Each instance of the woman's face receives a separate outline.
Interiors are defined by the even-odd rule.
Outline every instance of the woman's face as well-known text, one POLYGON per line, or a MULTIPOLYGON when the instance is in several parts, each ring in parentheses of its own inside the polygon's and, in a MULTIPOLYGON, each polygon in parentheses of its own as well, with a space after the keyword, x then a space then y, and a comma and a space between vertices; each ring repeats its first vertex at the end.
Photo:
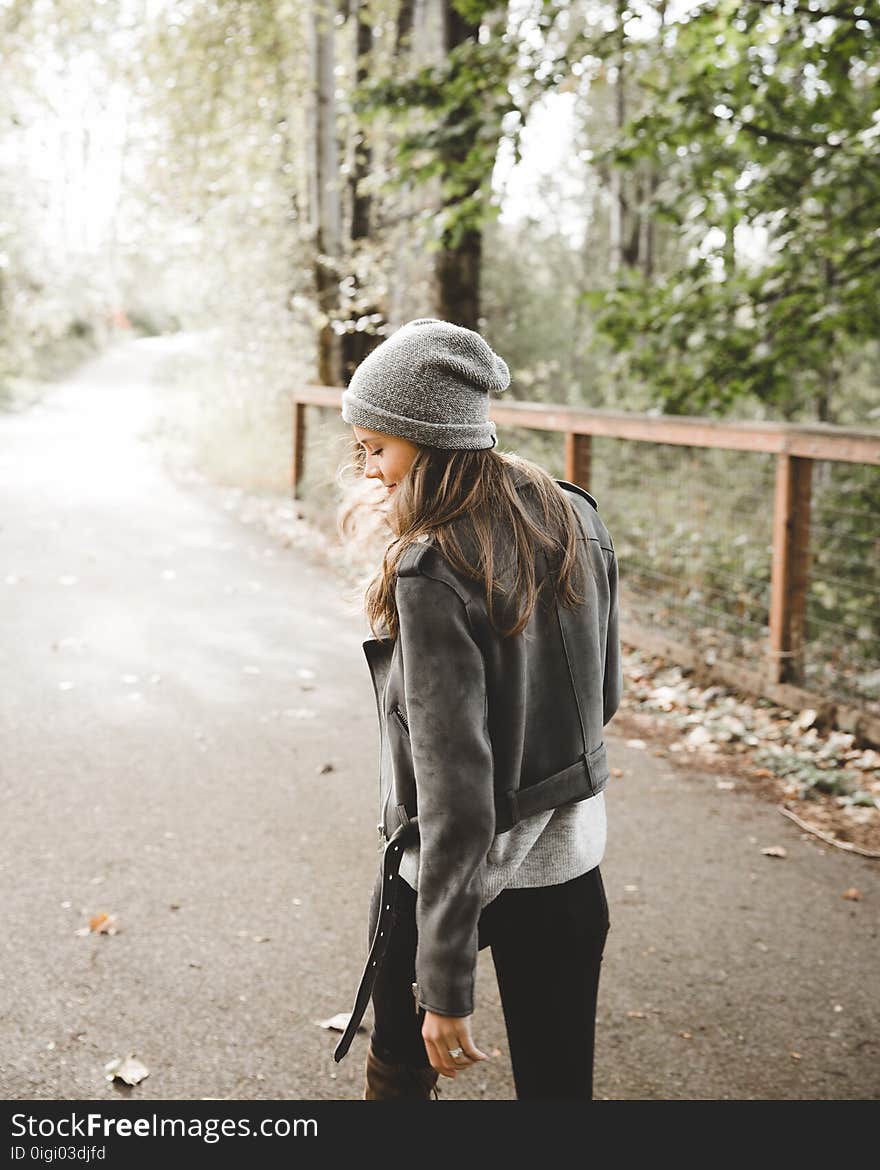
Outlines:
POLYGON ((365 450, 365 477, 380 480, 390 495, 410 468, 419 449, 416 444, 404 438, 390 435, 355 426, 353 431, 356 440, 365 450))

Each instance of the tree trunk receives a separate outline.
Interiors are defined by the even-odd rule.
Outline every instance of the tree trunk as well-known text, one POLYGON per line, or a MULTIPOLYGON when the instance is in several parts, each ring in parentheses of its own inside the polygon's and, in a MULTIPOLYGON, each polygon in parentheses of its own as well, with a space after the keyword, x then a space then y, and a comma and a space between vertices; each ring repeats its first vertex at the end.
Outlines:
MULTIPOLYGON (((623 174, 620 166, 614 164, 611 169, 610 182, 611 201, 609 231, 609 270, 612 275, 616 275, 622 266, 624 259, 624 242, 625 201, 623 189, 623 174)), ((624 54, 626 37, 623 26, 623 14, 625 7, 623 0, 618 0, 617 14, 620 42, 614 93, 614 126, 618 139, 626 118, 624 54)))
MULTIPOLYGON (((370 195, 363 192, 362 183, 370 173, 373 154, 364 125, 354 130, 354 156, 350 184, 352 214, 351 227, 352 252, 356 253, 360 244, 370 237, 372 201, 370 195)), ((351 0, 350 16, 357 21, 355 33, 356 55, 355 85, 360 87, 367 79, 369 72, 369 57, 373 43, 372 23, 364 0, 351 0)), ((375 333, 364 329, 350 329, 341 336, 341 369, 343 382, 347 386, 355 370, 379 340, 375 333)), ((358 318, 380 316, 382 311, 375 302, 364 301, 355 275, 356 288, 351 308, 358 318)))
MULTIPOLYGON (((466 230, 458 242, 444 246, 438 255, 436 266, 438 313, 441 318, 478 331, 480 324, 480 300, 479 293, 482 253, 482 231, 475 229, 466 230)), ((447 52, 465 41, 479 37, 479 24, 468 20, 455 9, 451 0, 444 0, 444 19, 445 43, 447 52)), ((475 140, 475 133, 459 145, 458 158, 463 162, 475 140)), ((475 183, 465 194, 469 196, 479 188, 475 183)))
POLYGON ((318 342, 318 359, 317 380, 322 385, 339 385, 341 381, 341 345, 332 325, 339 308, 339 292, 341 245, 340 183, 336 120, 334 64, 335 0, 313 0, 312 44, 313 50, 314 104, 313 138, 314 152, 313 220, 315 249, 315 285, 321 320, 318 342))

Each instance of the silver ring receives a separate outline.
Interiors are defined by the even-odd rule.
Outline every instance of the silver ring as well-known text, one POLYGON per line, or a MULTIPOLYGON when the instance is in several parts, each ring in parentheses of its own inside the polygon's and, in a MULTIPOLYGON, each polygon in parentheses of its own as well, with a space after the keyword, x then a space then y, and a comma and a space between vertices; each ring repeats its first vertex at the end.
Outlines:
POLYGON ((452 1050, 449 1050, 449 1055, 454 1059, 456 1059, 464 1054, 464 1050, 460 1047, 458 1047, 452 1050))

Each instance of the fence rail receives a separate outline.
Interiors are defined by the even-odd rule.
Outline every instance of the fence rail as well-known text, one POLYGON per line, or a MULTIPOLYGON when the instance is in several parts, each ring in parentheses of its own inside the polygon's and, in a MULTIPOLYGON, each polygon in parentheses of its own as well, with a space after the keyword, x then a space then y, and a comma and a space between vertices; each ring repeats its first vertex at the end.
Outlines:
MULTIPOLYGON (((804 425, 661 416, 536 403, 492 401, 491 417, 497 426, 560 433, 564 436, 564 478, 590 489, 598 465, 593 439, 689 448, 696 452, 714 450, 746 452, 774 459, 772 499, 764 501, 772 510, 769 586, 765 643, 759 664, 727 661, 715 654, 707 657, 689 641, 678 641, 631 616, 622 621, 622 635, 629 644, 663 655, 727 685, 761 695, 789 708, 820 707, 824 718, 869 743, 880 744, 880 704, 872 705, 871 695, 855 702, 840 701, 826 684, 819 692, 805 688, 805 653, 811 571, 811 518, 815 467, 840 463, 880 469, 880 430, 848 429, 825 424, 804 425)), ((306 435, 306 405, 340 409, 342 389, 308 385, 293 392, 292 492, 297 496, 303 478, 306 435)), ((878 559, 875 589, 880 578, 880 527, 862 555, 878 559)), ((873 517, 871 506, 860 515, 873 517)))

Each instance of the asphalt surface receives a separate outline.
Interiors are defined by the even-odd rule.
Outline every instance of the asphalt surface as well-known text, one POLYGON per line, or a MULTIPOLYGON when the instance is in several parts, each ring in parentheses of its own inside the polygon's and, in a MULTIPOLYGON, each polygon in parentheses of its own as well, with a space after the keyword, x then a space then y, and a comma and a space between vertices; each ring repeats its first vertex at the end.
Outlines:
MULTIPOLYGON (((25 413, 0 416, 0 800, 0 904, 0 1095, 4 1099, 358 1099, 366 1034, 339 1066, 331 1058, 337 1035, 318 1023, 349 1008, 366 951, 366 911, 377 860, 374 831, 378 740, 373 697, 361 649, 365 621, 345 605, 330 570, 169 478, 148 439, 156 364, 172 341, 141 341, 110 350, 25 413), (132 1089, 106 1079, 105 1063, 132 1053, 150 1072, 132 1089), (113 916, 117 934, 78 933, 98 914, 113 916)), ((608 791, 609 839, 603 870, 612 919, 600 986, 595 1083, 596 1099, 877 1099, 880 1084, 877 980, 879 863, 824 847, 744 790, 720 788, 712 774, 683 772, 645 745, 615 735, 612 721, 607 738, 614 775, 608 791), (773 844, 786 847, 785 859, 761 853, 773 844)), ((494 1059, 452 1082, 441 1079, 442 1099, 514 1097, 490 955, 480 956, 475 1037, 494 1059)), ((566 1028, 565 1003, 547 1005, 547 1027, 566 1028)))

